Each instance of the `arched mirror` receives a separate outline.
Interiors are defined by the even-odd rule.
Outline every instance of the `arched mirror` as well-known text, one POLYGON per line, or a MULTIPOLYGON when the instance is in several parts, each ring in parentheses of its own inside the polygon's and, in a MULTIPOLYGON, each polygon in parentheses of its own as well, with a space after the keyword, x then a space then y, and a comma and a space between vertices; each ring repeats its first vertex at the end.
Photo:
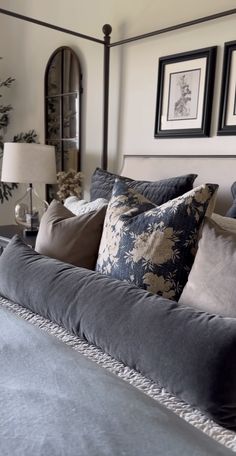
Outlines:
MULTIPOLYGON (((74 51, 68 47, 60 47, 53 53, 48 62, 45 73, 45 143, 55 146, 56 151, 57 171, 68 171, 72 169, 80 172, 80 163, 81 159, 80 155, 81 133, 81 100, 82 86, 81 82, 82 76, 80 63, 78 58, 74 51)), ((47 197, 49 201, 55 197, 57 189, 56 186, 48 186, 47 191, 47 197)))

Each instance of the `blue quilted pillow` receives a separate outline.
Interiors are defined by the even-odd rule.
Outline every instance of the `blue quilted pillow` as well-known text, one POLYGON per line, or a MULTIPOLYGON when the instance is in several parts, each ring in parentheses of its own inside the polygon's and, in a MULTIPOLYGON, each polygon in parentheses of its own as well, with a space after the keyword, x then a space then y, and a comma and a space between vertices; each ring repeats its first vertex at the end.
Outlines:
POLYGON ((197 175, 195 174, 190 174, 174 177, 172 177, 157 181, 145 181, 135 180, 106 171, 97 167, 91 178, 90 196, 92 201, 98 198, 104 198, 110 201, 115 180, 118 178, 127 184, 131 188, 132 188, 137 192, 143 195, 154 204, 160 205, 187 192, 193 188, 193 183, 197 175))
POLYGON ((96 270, 100 272, 122 280, 126 280, 153 293, 157 293, 169 299, 178 300, 186 281, 193 262, 197 246, 198 233, 210 201, 219 186, 212 184, 206 184, 198 187, 173 200, 169 201, 161 206, 154 205, 143 196, 131 189, 122 180, 117 180, 114 186, 112 197, 108 205, 99 252, 96 270))

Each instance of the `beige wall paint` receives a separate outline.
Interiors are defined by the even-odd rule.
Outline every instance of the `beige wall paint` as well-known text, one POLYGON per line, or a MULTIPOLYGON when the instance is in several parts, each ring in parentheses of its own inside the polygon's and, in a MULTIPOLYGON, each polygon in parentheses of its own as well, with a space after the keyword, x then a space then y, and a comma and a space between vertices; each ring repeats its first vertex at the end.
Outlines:
MULTIPOLYGON (((16 78, 14 86, 8 93, 6 101, 12 103, 14 108, 6 139, 10 138, 17 132, 34 128, 39 132, 40 141, 44 141, 44 121, 43 82, 46 63, 52 52, 61 45, 71 46, 80 57, 83 70, 83 149, 82 165, 85 176, 86 196, 92 171, 100 162, 102 146, 102 105, 103 47, 99 45, 4 16, 0 15, 0 54, 4 59, 0 62, 1 77, 10 75, 16 78)), ((153 139, 158 57, 165 55, 217 44, 220 48, 217 70, 217 79, 213 121, 213 136, 215 131, 218 103, 222 50, 223 43, 234 38, 235 18, 229 18, 209 24, 131 44, 125 47, 115 48, 111 51, 111 79, 109 133, 109 169, 118 169, 121 153, 160 153, 160 141, 153 139)), ((235 0, 214 0, 214 2, 181 0, 168 0, 164 2, 155 0, 118 0, 58 0, 0 0, 0 7, 8 9, 71 29, 102 38, 101 28, 104 23, 111 23, 113 28, 112 41, 120 39, 213 13, 235 7, 235 0)), ((12 214, 14 199, 0 206, 0 224, 13 223, 12 214)), ((207 145, 208 139, 203 139, 200 146, 207 145)), ((167 147, 175 148, 175 139, 167 147)), ((21 188, 14 196, 18 197, 22 192, 21 188)), ((196 141, 191 140, 191 147, 196 141)))
MULTIPOLYGON (((83 154, 82 163, 86 187, 88 187, 91 174, 95 166, 100 165, 102 145, 102 117, 103 95, 102 91, 103 71, 103 46, 73 37, 44 28, 3 16, 0 16, 0 54, 3 58, 0 65, 4 68, 1 73, 2 77, 9 75, 15 77, 16 81, 10 90, 6 92, 5 100, 13 105, 14 109, 11 115, 11 119, 6 138, 11 138, 14 133, 34 128, 39 134, 40 141, 44 142, 44 73, 47 62, 52 52, 58 47, 64 45, 72 47, 79 57, 81 61, 83 76, 83 86, 84 90, 82 103, 83 116, 82 127, 83 131, 82 138, 82 148, 83 154)), ((71 21, 65 22, 66 8, 56 4, 57 2, 12 2, 1 1, 0 6, 14 9, 15 11, 78 30, 75 18, 77 16, 82 21, 80 9, 72 9, 70 17, 74 19, 74 25, 71 21), (44 10, 48 8, 48 18, 44 10)), ((14 200, 10 198, 9 202, 0 206, 0 224, 13 223, 12 211, 13 213, 14 200)), ((24 189, 20 187, 20 191, 13 194, 17 199, 24 189)), ((87 6, 87 15, 91 15, 92 10, 90 5, 90 11, 87 6)), ((100 28, 100 39, 103 36, 100 28)), ((97 17, 92 15, 96 23, 97 17)), ((87 31, 85 26, 86 33, 95 33, 87 31)))
POLYGON ((120 148, 124 154, 149 154, 153 155, 164 154, 236 154, 236 136, 218 137, 216 135, 218 120, 219 104, 221 85, 224 42, 236 40, 236 15, 227 18, 200 25, 168 34, 137 43, 127 45, 124 51, 124 83, 122 89, 122 95, 123 103, 120 115, 122 119, 119 136, 120 140, 120 148), (154 138, 154 128, 156 104, 158 61, 159 57, 203 48, 217 45, 217 59, 211 130, 211 138, 173 139, 160 139, 154 138))

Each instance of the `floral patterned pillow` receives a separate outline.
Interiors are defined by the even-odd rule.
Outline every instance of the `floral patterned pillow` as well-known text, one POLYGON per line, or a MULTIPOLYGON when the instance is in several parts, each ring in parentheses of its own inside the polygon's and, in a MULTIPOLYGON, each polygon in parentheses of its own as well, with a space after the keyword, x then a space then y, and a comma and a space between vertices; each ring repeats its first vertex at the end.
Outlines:
POLYGON ((205 184, 198 187, 173 200, 169 201, 161 206, 156 206, 134 190, 130 188, 121 180, 117 180, 114 186, 112 197, 108 205, 96 268, 100 272, 122 280, 130 281, 142 288, 170 299, 178 300, 189 274, 197 248, 198 233, 210 201, 217 190, 218 185, 212 184, 205 184))

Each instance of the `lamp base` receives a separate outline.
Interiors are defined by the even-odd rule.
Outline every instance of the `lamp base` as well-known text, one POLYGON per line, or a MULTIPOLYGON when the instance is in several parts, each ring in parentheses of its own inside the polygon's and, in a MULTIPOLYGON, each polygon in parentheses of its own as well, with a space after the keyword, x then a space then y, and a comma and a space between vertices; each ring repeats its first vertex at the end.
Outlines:
POLYGON ((38 233, 38 228, 32 229, 25 228, 23 232, 25 237, 30 236, 36 236, 38 233))
POLYGON ((32 185, 33 184, 29 184, 26 192, 20 200, 16 202, 15 211, 15 219, 16 223, 24 228, 24 232, 25 236, 32 236, 37 234, 41 218, 48 206, 48 203, 40 199, 32 185))

